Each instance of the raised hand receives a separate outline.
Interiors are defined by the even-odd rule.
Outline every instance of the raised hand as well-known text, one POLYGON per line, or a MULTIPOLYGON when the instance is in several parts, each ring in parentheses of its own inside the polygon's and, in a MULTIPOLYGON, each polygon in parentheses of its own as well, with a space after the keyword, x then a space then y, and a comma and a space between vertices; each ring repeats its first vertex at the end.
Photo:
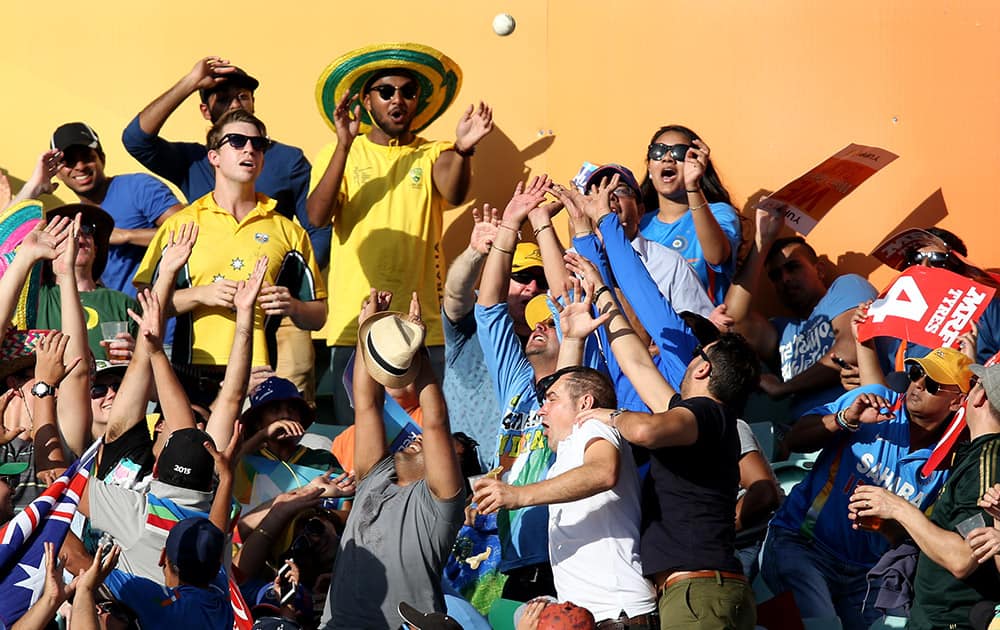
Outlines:
POLYGON ((45 580, 43 590, 44 595, 54 601, 61 603, 66 601, 75 591, 78 579, 77 577, 68 585, 63 581, 64 563, 59 557, 54 542, 44 542, 45 574, 45 580))
POLYGON ((589 285, 598 288, 605 285, 598 269, 592 262, 575 252, 566 252, 564 255, 564 261, 568 270, 577 275, 582 276, 589 285))
POLYGON ((141 317, 129 308, 127 313, 139 327, 138 333, 140 338, 150 345, 153 350, 158 350, 162 349, 161 327, 162 323, 162 312, 158 296, 148 288, 137 293, 137 299, 142 309, 141 317))
POLYGON ((498 232, 500 223, 500 210, 492 207, 488 204, 484 204, 483 209, 473 208, 472 215, 474 223, 470 238, 469 247, 482 255, 487 255, 498 232))
POLYGON ((965 333, 958 338, 958 350, 970 358, 974 362, 976 361, 978 332, 978 325, 972 321, 970 330, 965 333))
POLYGON ((480 140, 493 130, 493 119, 492 108, 481 101, 477 107, 470 105, 459 120, 456 130, 455 150, 463 152, 468 151, 477 145, 480 140))
POLYGON ((180 226, 176 232, 171 231, 161 257, 160 264, 160 273, 166 273, 174 275, 187 263, 198 237, 199 227, 196 223, 191 222, 180 226))
POLYGON ((417 292, 415 290, 411 295, 411 300, 407 319, 411 322, 426 330, 426 326, 421 316, 421 308, 417 292))
POLYGON ((554 195, 565 207, 576 230, 581 231, 586 230, 590 223, 590 219, 589 214, 585 212, 585 207, 588 202, 586 196, 581 193, 572 185, 568 187, 553 182, 548 188, 548 192, 554 195))
POLYGON ((611 194, 617 187, 621 177, 616 173, 610 179, 603 177, 599 183, 591 186, 588 196, 594 198, 593 203, 587 204, 585 210, 593 213, 590 218, 596 223, 601 217, 612 212, 610 201, 611 194))
POLYGON ((334 108, 333 117, 336 132, 338 139, 338 143, 346 147, 350 145, 359 133, 360 129, 360 106, 357 101, 358 94, 345 93, 335 109, 334 108), (352 102, 355 103, 353 110, 349 107, 352 102))
POLYGON ((710 152, 709 148, 701 139, 696 139, 692 141, 693 146, 689 149, 685 157, 684 166, 684 177, 685 185, 687 190, 695 190, 700 188, 701 179, 707 168, 707 164, 710 152))
POLYGON ((209 89, 228 78, 226 76, 236 71, 235 66, 231 65, 229 60, 216 56, 210 56, 202 59, 197 62, 187 76, 194 90, 205 89, 209 89))
POLYGON ((11 388, 0 395, 0 446, 6 444, 19 437, 25 439, 30 436, 31 430, 31 426, 8 428, 2 424, 2 418, 11 400, 19 390, 16 388, 11 388))
POLYGON ((250 276, 247 280, 238 282, 236 292, 233 299, 234 305, 237 311, 244 310, 253 309, 259 297, 264 280, 268 270, 269 258, 266 256, 261 256, 257 261, 253 270, 250 276))
POLYGON ((378 312, 383 312, 389 310, 393 295, 391 291, 379 291, 375 288, 371 288, 369 297, 364 300, 359 316, 359 324, 372 315, 378 312))
POLYGON ((72 233, 72 220, 67 216, 58 217, 47 223, 43 221, 38 224, 26 235, 17 252, 26 254, 31 261, 46 259, 50 260, 54 259, 61 253, 66 241, 72 233))
POLYGON ((858 327, 867 317, 869 308, 874 301, 869 300, 860 304, 859 305, 852 316, 851 323, 851 330, 855 340, 857 341, 858 337, 858 327))
POLYGON ((117 334, 114 341, 103 340, 99 343, 105 350, 109 360, 113 364, 125 364, 130 361, 135 349, 136 340, 128 331, 117 334))
POLYGON ((117 564, 121 551, 118 545, 99 547, 90 566, 81 572, 77 578, 76 589, 94 592, 110 574, 117 564))
POLYGON ((777 237, 784 223, 784 219, 780 212, 772 210, 766 210, 757 208, 756 213, 756 232, 755 241, 759 252, 765 254, 777 237))
POLYGON ((536 207, 544 200, 546 191, 549 187, 550 181, 547 175, 533 177, 526 187, 521 181, 516 186, 514 194, 504 210, 502 216, 502 222, 512 229, 518 229, 528 215, 529 211, 536 207))
POLYGON ((850 424, 862 423, 867 424, 873 424, 887 421, 895 417, 894 413, 887 410, 892 406, 884 397, 871 393, 863 393, 858 396, 844 412, 844 419, 850 424))
POLYGON ((35 198, 42 194, 51 194, 59 187, 59 183, 51 181, 58 172, 63 164, 63 154, 61 150, 51 149, 41 154, 32 173, 24 185, 28 192, 28 197, 35 198))
POLYGON ((73 277, 79 245, 79 238, 82 215, 77 213, 71 224, 69 237, 65 239, 59 253, 53 260, 53 269, 57 275, 73 277))
POLYGON ((236 455, 239 451, 239 445, 242 435, 242 424, 237 421, 233 432, 229 442, 224 450, 220 452, 211 441, 207 440, 202 444, 214 460, 216 474, 221 475, 230 472, 237 459, 236 455))
POLYGON ((728 307, 724 304, 720 304, 713 309, 707 317, 721 332, 729 332, 732 328, 735 322, 732 316, 727 313, 728 307))
POLYGON ((58 386, 67 375, 81 363, 83 357, 76 357, 64 365, 64 356, 70 337, 58 331, 54 330, 42 337, 36 346, 35 352, 36 358, 35 376, 37 380, 44 382, 52 386, 58 386))
POLYGON ((592 314, 592 303, 594 288, 594 284, 586 280, 581 283, 577 278, 571 278, 573 296, 568 295, 564 290, 562 297, 563 306, 559 300, 553 300, 556 309, 559 313, 559 324, 564 338, 583 340, 596 330, 610 318, 611 313, 604 313, 595 318, 592 314))
POLYGON ((268 365, 263 365, 259 366, 255 366, 251 368, 247 389, 247 396, 252 395, 259 385, 269 378, 276 376, 276 374, 272 368, 268 365))

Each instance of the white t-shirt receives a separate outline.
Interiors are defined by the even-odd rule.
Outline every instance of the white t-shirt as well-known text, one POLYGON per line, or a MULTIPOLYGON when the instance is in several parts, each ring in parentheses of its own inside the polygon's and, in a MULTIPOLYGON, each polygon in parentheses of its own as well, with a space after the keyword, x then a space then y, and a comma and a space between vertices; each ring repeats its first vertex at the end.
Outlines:
POLYGON ((639 552, 640 486, 631 450, 616 430, 596 420, 587 420, 559 444, 556 458, 547 475, 548 480, 584 464, 584 450, 595 439, 607 440, 619 450, 620 458, 618 481, 614 488, 584 499, 549 506, 549 553, 557 596, 562 601, 571 601, 590 610, 597 621, 618 618, 622 610, 630 617, 652 612, 657 608, 654 587, 643 576, 639 552))

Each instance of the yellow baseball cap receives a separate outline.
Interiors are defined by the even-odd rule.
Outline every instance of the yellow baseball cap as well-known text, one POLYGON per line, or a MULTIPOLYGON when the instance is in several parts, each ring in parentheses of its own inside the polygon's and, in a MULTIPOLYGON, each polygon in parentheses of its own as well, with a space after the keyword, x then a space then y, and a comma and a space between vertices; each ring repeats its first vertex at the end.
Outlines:
POLYGON ((969 384, 973 375, 970 367, 974 361, 957 349, 942 347, 931 351, 922 358, 908 358, 905 363, 916 363, 923 368, 928 377, 940 384, 947 385, 956 385, 964 394, 970 390, 969 384))
POLYGON ((535 267, 543 268, 543 263, 542 256, 538 245, 528 242, 522 242, 517 244, 513 257, 511 271, 513 274, 523 270, 535 267))
POLYGON ((555 316, 548 304, 548 297, 544 294, 538 294, 525 305, 525 320, 530 329, 533 329, 540 323, 550 319, 555 319, 555 316))

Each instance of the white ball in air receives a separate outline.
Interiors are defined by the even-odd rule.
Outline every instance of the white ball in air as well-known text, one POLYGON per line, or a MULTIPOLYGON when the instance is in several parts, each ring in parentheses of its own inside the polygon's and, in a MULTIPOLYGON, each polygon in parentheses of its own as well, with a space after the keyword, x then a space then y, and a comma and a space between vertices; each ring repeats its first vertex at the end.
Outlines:
POLYGON ((514 19, 509 13, 500 13, 494 17, 492 25, 495 33, 500 36, 506 36, 510 34, 514 31, 516 24, 514 19))

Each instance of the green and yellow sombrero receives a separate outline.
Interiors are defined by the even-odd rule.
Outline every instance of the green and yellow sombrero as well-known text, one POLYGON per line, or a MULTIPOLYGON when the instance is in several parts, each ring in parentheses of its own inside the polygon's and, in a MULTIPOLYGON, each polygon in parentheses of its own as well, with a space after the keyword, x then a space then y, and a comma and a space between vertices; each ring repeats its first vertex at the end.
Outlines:
MULTIPOLYGON (((411 125, 411 130, 416 133, 427 127, 449 107, 460 89, 462 80, 461 70, 455 62, 439 51, 431 47, 413 43, 388 43, 366 46, 347 53, 330 63, 318 79, 316 94, 318 105, 322 115, 330 127, 335 130, 333 112, 345 93, 360 94, 366 82, 378 71, 394 68, 401 68, 412 72, 420 84, 420 92, 417 110, 411 125)), ((368 112, 362 106, 361 111, 362 133, 366 133, 372 127, 368 112)))

